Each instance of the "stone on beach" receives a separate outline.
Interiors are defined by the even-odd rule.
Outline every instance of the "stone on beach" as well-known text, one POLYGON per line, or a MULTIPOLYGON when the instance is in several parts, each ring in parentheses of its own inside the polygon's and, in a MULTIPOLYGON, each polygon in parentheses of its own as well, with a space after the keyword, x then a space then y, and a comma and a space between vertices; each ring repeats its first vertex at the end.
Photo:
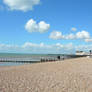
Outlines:
POLYGON ((92 59, 90 58, 79 58, 75 59, 71 59, 57 62, 49 62, 33 64, 17 66, 12 66, 0 67, 0 92, 92 92, 92 59))

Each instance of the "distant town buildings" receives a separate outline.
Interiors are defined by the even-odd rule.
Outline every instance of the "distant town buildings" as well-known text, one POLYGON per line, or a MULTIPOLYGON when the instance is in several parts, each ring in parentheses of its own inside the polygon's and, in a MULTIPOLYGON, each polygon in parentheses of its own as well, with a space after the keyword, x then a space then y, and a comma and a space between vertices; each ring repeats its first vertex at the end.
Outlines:
POLYGON ((89 52, 80 51, 76 51, 76 55, 91 55, 92 53, 91 49, 89 52))

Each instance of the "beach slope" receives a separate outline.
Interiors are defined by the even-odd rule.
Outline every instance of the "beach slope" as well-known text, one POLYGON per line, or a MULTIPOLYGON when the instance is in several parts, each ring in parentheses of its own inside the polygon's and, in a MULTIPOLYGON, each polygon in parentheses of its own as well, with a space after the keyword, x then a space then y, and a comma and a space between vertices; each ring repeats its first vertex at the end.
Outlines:
POLYGON ((0 67, 0 92, 92 92, 92 59, 90 58, 77 58, 75 59, 71 59, 62 61, 52 62, 39 63, 33 64, 29 64, 18 66, 0 67))

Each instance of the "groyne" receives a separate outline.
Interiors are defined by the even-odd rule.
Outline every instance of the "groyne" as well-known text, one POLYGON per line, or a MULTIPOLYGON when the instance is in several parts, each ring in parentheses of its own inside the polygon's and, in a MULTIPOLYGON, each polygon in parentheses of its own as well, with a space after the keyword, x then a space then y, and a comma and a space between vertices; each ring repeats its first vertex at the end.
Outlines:
POLYGON ((36 60, 32 60, 29 58, 0 58, 0 62, 10 62, 23 63, 35 63, 44 62, 48 62, 61 61, 66 59, 77 58, 82 57, 86 57, 88 55, 61 55, 63 56, 57 55, 55 58, 55 56, 43 57, 39 58, 41 59, 36 60), (58 56, 60 56, 59 60, 58 57, 58 56))

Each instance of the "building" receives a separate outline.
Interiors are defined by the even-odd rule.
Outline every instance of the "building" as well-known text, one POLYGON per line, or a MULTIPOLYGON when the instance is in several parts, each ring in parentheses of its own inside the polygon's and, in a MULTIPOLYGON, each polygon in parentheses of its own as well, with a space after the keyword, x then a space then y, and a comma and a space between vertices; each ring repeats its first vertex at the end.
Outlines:
POLYGON ((76 55, 87 55, 89 54, 83 51, 76 51, 76 55))

